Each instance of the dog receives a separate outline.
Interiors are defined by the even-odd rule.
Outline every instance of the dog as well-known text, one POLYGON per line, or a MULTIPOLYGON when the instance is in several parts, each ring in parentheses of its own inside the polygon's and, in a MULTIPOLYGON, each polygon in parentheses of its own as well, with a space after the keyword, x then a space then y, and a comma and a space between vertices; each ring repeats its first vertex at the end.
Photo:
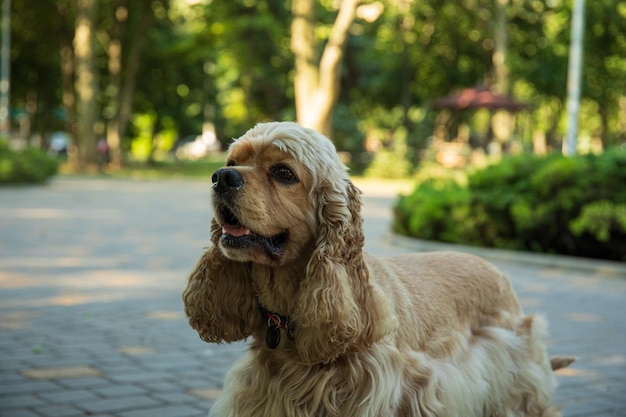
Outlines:
POLYGON ((223 392, 208 415, 218 417, 353 417, 436 417, 560 416, 560 410, 550 402, 556 385, 552 369, 568 365, 573 359, 561 356, 550 360, 545 347, 546 321, 541 315, 525 315, 509 280, 493 266, 475 256, 451 252, 415 254, 379 259, 364 252, 360 192, 351 181, 330 140, 315 131, 287 121, 258 124, 230 145, 226 166, 212 175, 214 217, 211 222, 211 247, 200 257, 183 292, 184 309, 192 327, 205 342, 226 343, 251 338, 248 351, 226 375, 223 392))

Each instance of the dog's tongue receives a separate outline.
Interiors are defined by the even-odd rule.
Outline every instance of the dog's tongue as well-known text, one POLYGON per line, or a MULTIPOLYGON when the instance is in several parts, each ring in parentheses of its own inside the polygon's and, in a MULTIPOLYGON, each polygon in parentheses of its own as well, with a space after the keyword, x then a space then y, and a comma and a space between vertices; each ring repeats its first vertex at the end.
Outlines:
POLYGON ((231 225, 225 224, 227 225, 223 225, 222 232, 224 234, 231 235, 237 237, 239 237, 250 234, 249 229, 243 227, 231 225))

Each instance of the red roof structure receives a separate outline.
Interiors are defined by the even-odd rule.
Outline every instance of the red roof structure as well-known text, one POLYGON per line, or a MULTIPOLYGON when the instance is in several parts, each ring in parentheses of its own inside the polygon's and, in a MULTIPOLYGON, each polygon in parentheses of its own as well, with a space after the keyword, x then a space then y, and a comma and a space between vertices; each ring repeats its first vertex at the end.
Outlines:
POLYGON ((468 88, 438 99, 433 102, 433 108, 438 109, 450 109, 454 110, 477 109, 483 108, 493 110, 505 110, 513 112, 528 108, 527 104, 519 102, 507 96, 497 94, 486 87, 475 87, 468 88))

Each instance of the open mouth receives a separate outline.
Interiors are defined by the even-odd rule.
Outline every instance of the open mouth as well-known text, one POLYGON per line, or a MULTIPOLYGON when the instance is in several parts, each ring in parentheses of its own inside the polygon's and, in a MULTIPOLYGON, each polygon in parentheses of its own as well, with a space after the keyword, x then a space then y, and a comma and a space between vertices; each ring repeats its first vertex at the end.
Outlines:
POLYGON ((222 222, 222 231, 221 242, 225 247, 232 248, 247 248, 262 247, 271 257, 280 257, 284 244, 288 241, 288 236, 287 232, 282 232, 276 235, 269 237, 262 236, 252 231, 244 225, 242 223, 227 206, 221 206, 218 210, 218 215, 222 222))

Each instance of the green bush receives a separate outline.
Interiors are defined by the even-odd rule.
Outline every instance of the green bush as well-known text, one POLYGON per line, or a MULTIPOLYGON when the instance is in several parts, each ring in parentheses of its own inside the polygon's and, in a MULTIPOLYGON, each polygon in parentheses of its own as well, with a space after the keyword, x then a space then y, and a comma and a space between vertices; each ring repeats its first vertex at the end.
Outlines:
POLYGON ((21 151, 12 151, 5 142, 0 142, 0 184, 31 183, 43 183, 58 172, 58 162, 41 150, 32 148, 28 148, 21 151))
POLYGON ((394 231, 414 237, 474 245, 619 260, 626 260, 626 150, 613 149, 598 156, 590 155, 568 158, 557 155, 542 157, 523 155, 506 158, 499 163, 468 174, 466 185, 452 181, 434 189, 430 181, 421 182, 411 195, 400 198, 395 208, 394 231))

